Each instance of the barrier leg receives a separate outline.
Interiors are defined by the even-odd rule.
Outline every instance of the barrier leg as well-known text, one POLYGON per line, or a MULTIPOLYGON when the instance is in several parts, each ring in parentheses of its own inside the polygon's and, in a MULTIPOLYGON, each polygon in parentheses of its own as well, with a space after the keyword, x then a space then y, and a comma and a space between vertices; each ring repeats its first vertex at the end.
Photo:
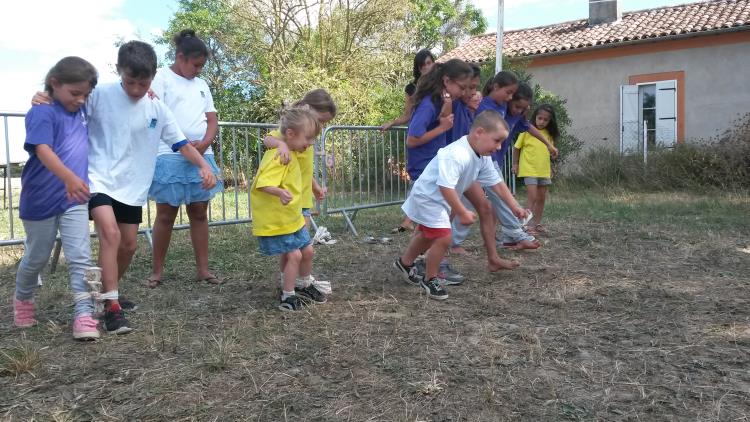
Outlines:
POLYGON ((353 224, 353 219, 356 215, 356 209, 353 213, 351 219, 347 212, 348 211, 342 210, 342 214, 349 229, 355 237, 358 237, 358 233, 354 225, 353 224))

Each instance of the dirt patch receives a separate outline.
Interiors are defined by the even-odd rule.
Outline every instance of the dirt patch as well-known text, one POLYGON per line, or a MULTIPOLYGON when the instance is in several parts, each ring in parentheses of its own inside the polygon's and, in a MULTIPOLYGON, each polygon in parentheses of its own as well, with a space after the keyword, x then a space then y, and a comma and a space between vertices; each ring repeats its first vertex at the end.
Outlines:
MULTIPOLYGON (((10 300, 0 307, 0 417, 9 420, 366 420, 394 421, 605 420, 747 420, 750 415, 750 316, 748 223, 726 225, 701 211, 683 212, 671 221, 621 211, 619 200, 592 208, 552 199, 547 224, 552 234, 539 252, 506 253, 523 263, 518 271, 486 274, 477 237, 469 238, 470 255, 452 261, 470 280, 462 287, 449 287, 450 298, 443 303, 434 302, 396 276, 389 266, 408 239, 400 234, 391 245, 368 245, 349 237, 330 220, 340 243, 316 248, 316 274, 333 281, 334 295, 329 303, 290 316, 274 310, 273 287, 277 267, 273 259, 259 257, 246 226, 217 228, 212 234, 212 266, 229 281, 220 288, 194 282, 189 243, 184 232, 175 236, 163 287, 151 291, 142 286, 150 262, 144 242, 122 290, 139 303, 139 310, 129 315, 137 330, 125 337, 107 337, 95 343, 75 343, 70 337, 70 299, 63 270, 47 278, 38 295, 40 326, 23 332, 12 327, 10 300), (27 371, 11 366, 4 354, 32 358, 27 371), (566 213, 566 207, 592 212, 566 213), (695 225, 708 227, 696 236, 695 225)), ((3 248, 2 297, 11 297, 17 251, 3 248)), ((361 232, 378 234, 381 219, 399 220, 396 210, 358 216, 361 232)), ((748 216, 750 205, 733 197, 731 207, 748 216)), ((643 204, 653 199, 628 196, 627 206, 643 204)))

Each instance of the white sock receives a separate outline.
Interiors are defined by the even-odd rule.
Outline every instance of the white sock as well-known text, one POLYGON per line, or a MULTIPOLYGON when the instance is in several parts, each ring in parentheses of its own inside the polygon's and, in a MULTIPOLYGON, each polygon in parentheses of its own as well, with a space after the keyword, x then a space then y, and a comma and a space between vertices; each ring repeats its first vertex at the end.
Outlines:
POLYGON ((300 277, 296 279, 296 287, 304 288, 307 287, 313 283, 314 278, 310 275, 304 277, 300 277))
POLYGON ((295 292, 293 290, 288 292, 282 290, 281 302, 292 296, 295 296, 295 292))

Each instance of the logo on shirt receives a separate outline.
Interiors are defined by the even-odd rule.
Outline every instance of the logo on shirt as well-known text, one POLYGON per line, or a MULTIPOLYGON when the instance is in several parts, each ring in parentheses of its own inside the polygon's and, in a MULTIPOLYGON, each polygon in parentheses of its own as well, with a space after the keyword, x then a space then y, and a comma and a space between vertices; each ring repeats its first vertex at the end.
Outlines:
POLYGON ((80 116, 82 125, 85 127, 87 126, 87 119, 86 115, 82 109, 80 111, 80 116))
POLYGON ((156 118, 152 118, 149 125, 149 128, 156 128, 157 124, 157 120, 156 118))
POLYGON ((205 94, 204 91, 201 90, 200 93, 202 98, 205 98, 205 94))

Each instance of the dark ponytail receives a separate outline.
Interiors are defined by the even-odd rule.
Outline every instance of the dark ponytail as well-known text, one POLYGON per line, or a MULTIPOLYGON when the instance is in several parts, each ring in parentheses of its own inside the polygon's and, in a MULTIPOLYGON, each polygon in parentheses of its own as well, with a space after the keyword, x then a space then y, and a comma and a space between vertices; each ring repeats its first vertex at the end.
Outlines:
POLYGON ((446 76, 453 81, 472 76, 472 68, 466 63, 459 59, 452 59, 444 63, 436 63, 431 71, 419 79, 415 96, 415 106, 419 104, 425 97, 430 96, 435 104, 441 103, 441 96, 444 88, 443 81, 443 77, 446 76))
POLYGON ((488 96, 492 91, 495 85, 496 85, 500 88, 511 85, 517 84, 518 80, 517 76, 513 72, 507 71, 502 71, 497 73, 494 77, 487 80, 483 88, 482 93, 484 97, 488 96))
POLYGON ((173 42, 175 46, 175 55, 182 53, 184 57, 189 58, 205 57, 207 58, 209 54, 208 50, 205 44, 201 39, 197 37, 195 31, 191 29, 184 29, 173 37, 173 42))

